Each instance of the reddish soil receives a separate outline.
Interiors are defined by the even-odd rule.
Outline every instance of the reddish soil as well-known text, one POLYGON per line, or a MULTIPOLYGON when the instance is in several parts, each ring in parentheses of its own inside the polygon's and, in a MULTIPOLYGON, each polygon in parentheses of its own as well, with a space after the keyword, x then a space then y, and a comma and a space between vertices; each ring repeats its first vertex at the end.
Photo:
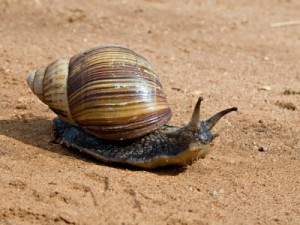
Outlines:
POLYGON ((300 224, 300 62, 300 24, 273 24, 280 22, 300 20, 300 0, 234 1, 203 0, 173 1, 162 0, 100 1, 1 0, 0 9, 0 205, 0 224, 300 224), (102 163, 84 154, 51 143, 51 120, 56 116, 29 89, 25 81, 27 74, 38 67, 46 65, 59 57, 71 56, 90 47, 115 44, 132 48, 150 61, 159 75, 173 112, 172 124, 183 125, 189 120, 192 108, 198 96, 203 96, 202 118, 206 118, 221 109, 236 105, 240 110, 227 116, 213 129, 220 134, 210 154, 204 159, 184 168, 173 167, 151 171, 146 171, 123 167, 113 167, 102 163))

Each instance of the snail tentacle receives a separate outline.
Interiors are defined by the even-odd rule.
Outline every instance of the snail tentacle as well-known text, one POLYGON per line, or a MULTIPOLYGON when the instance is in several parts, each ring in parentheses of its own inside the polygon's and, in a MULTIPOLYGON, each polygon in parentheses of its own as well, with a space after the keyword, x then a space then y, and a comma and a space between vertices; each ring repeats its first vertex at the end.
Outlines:
POLYGON ((191 131, 195 131, 199 130, 200 111, 201 103, 204 99, 203 97, 199 97, 197 102, 194 108, 194 110, 190 121, 188 125, 187 124, 187 129, 190 129, 191 131))
POLYGON ((212 129, 219 120, 224 116, 229 113, 233 111, 237 111, 237 107, 231 107, 233 108, 229 108, 221 111, 217 113, 210 118, 205 121, 206 122, 209 129, 212 129))

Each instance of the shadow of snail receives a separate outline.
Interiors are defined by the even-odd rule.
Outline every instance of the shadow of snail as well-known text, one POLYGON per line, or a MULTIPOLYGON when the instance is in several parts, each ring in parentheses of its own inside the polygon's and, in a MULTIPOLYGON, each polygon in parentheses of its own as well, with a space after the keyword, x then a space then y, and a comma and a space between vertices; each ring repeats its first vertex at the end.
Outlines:
MULTIPOLYGON (((80 152, 76 149, 64 148, 57 148, 57 143, 53 143, 53 122, 42 118, 35 119, 26 119, 4 120, 0 120, 0 134, 5 136, 11 138, 28 145, 61 155, 75 158, 86 162, 91 163, 99 164, 99 160, 98 160, 91 156, 80 152)), ((185 171, 186 167, 182 166, 183 167, 173 166, 172 165, 149 171, 158 175, 162 175, 173 176, 177 175, 182 172, 185 171)), ((110 165, 117 169, 129 169, 135 171, 141 170, 141 168, 137 167, 120 164, 111 162, 110 165)))

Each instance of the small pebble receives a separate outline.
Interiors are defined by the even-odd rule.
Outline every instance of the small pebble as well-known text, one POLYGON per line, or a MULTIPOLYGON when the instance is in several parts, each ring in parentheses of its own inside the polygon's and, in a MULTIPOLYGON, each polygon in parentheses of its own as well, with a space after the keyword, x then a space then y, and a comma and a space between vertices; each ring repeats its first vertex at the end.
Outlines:
POLYGON ((262 85, 264 86, 259 87, 259 90, 270 91, 272 89, 271 86, 267 85, 262 85))
POLYGON ((214 190, 210 192, 211 197, 212 196, 216 196, 218 194, 216 190, 214 190))
POLYGON ((259 146, 258 149, 258 151, 263 152, 266 150, 263 146, 259 146))
POLYGON ((275 104, 281 108, 290 110, 294 111, 296 110, 296 106, 291 102, 285 102, 277 101, 275 104))
POLYGON ((28 106, 24 104, 19 104, 14 108, 19 109, 28 109, 28 106))
POLYGON ((285 95, 300 95, 300 91, 296 91, 291 89, 287 89, 282 93, 285 95))
POLYGON ((171 87, 171 89, 176 91, 184 93, 186 91, 178 87, 171 87))
POLYGON ((195 90, 197 91, 194 91, 190 94, 193 96, 200 96, 203 92, 199 90, 195 90))

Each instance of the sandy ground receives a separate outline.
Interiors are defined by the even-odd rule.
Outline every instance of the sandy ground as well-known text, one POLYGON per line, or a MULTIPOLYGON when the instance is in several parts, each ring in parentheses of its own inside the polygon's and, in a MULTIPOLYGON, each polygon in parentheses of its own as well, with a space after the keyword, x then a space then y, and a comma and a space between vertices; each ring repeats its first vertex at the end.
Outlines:
POLYGON ((229 1, 207 0, 170 1, 164 0, 100 1, 0 0, 0 191, 0 224, 300 224, 300 94, 300 25, 277 26, 279 22, 300 20, 300 0, 253 0, 229 1), (210 155, 185 168, 174 167, 152 171, 147 171, 105 165, 84 154, 50 143, 52 119, 55 115, 31 93, 24 80, 29 72, 60 57, 73 55, 92 46, 115 44, 129 47, 137 51, 150 61, 159 75, 173 112, 172 124, 183 125, 189 120, 192 108, 198 96, 202 95, 205 99, 202 110, 202 118, 206 118, 221 109, 236 105, 240 111, 231 114, 221 121, 215 129, 220 134, 210 155))

